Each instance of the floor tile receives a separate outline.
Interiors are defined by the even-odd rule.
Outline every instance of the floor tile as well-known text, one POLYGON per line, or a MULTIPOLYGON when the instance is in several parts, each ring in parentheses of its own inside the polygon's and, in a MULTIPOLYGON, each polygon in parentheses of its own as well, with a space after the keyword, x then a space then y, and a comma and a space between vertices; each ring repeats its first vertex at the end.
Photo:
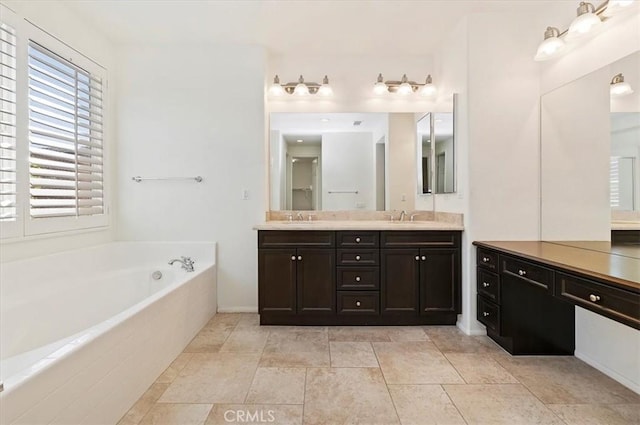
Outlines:
POLYGON ((256 354, 240 353, 198 353, 193 355, 190 361, 161 397, 159 402, 188 403, 243 403, 252 381, 260 357, 256 354))
POLYGON ((514 377, 495 360, 491 356, 484 354, 454 353, 445 353, 445 356, 467 383, 472 384, 511 383, 518 383, 518 380, 514 377))
POLYGON ((506 357, 500 356, 495 359, 543 402, 549 404, 613 404, 640 403, 640 396, 622 385, 573 356, 556 356, 506 357))
POLYGON ((423 328, 431 341, 443 352, 483 353, 500 353, 505 351, 487 336, 468 336, 455 326, 430 326, 423 328))
POLYGON ((628 422, 632 424, 640 424, 640 404, 616 404, 612 405, 608 405, 611 409, 617 412, 628 422))
POLYGON ((373 346, 386 382, 390 384, 429 384, 464 383, 464 381, 451 364, 435 347, 431 342, 374 342, 373 346))
POLYGON ((233 330, 233 327, 224 326, 209 326, 202 329, 187 346, 184 350, 184 352, 189 353, 218 352, 226 340, 233 330))
POLYGON ((216 313, 211 319, 206 326, 221 325, 231 325, 235 327, 239 322, 242 319, 250 315, 247 314, 236 313, 216 313))
POLYGON ((186 365, 191 358, 194 353, 181 353, 161 375, 157 378, 156 383, 165 383, 169 384, 177 377, 179 373, 186 365))
POLYGON ((306 373, 306 369, 302 368, 265 368, 259 367, 256 372, 245 402, 256 404, 302 404, 304 401, 304 393, 306 373))
POLYGON ((139 425, 203 425, 212 407, 212 404, 167 404, 156 404, 145 416, 139 425))
POLYGON ((428 341, 429 338, 425 331, 423 327, 415 326, 397 326, 395 327, 386 327, 386 331, 391 341, 397 342, 410 341, 428 341))
POLYGON ((240 329, 251 328, 260 328, 260 317, 258 313, 254 314, 244 314, 237 323, 236 328, 240 329))
POLYGON ((442 385, 468 424, 514 425, 543 424, 547 425, 564 424, 561 420, 522 385, 518 384, 493 384, 489 385, 477 384, 470 384, 466 385, 442 385))
POLYGON ((228 337, 220 348, 220 352, 248 352, 261 353, 265 347, 269 333, 267 330, 240 328, 236 328, 228 337))
POLYGON ((420 425, 443 424, 453 425, 466 423, 446 393, 440 385, 389 385, 388 387, 394 404, 402 425, 420 425))
POLYGON ((297 352, 293 351, 289 352, 263 352, 262 356, 259 363, 259 367, 278 367, 295 368, 318 367, 330 367, 330 356, 329 351, 327 348, 326 350, 297 352))
POLYGON ((168 383, 154 383, 138 400, 120 420, 117 425, 137 425, 149 411, 164 392, 165 392, 169 385, 168 383))
POLYGON ((246 404, 219 404, 214 405, 204 425, 227 425, 235 423, 239 424, 248 423, 261 423, 283 425, 302 425, 303 405, 268 405, 246 404))
POLYGON ((377 341, 391 341, 386 327, 360 326, 338 326, 329 328, 329 340, 332 341, 370 342, 377 341))
POLYGON ((331 367, 379 367, 378 362, 370 342, 341 342, 331 341, 330 345, 331 367))
POLYGON ((304 419, 305 425, 322 424, 398 424, 399 422, 388 391, 379 368, 309 368, 307 374, 307 380, 305 394, 304 419))
POLYGON ((640 405, 624 405, 631 406, 635 409, 636 415, 635 422, 633 422, 633 418, 625 417, 624 413, 620 412, 608 405, 583 404, 571 405, 551 404, 547 406, 568 425, 599 425, 603 424, 610 425, 619 425, 638 424, 640 417, 640 405))

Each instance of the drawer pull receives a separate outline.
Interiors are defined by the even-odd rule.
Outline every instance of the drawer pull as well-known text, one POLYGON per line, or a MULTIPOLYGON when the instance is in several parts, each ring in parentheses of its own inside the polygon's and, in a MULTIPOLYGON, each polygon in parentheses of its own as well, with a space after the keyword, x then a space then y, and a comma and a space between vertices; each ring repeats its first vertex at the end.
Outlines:
POLYGON ((519 269, 518 272, 519 275, 522 276, 526 276, 526 274, 527 274, 525 270, 519 269))
POLYGON ((361 306, 361 302, 360 301, 356 301, 356 306, 359 307, 361 306))
POLYGON ((420 257, 419 256, 415 256, 415 260, 418 261, 420 260, 420 257))
POLYGON ((482 260, 485 264, 486 263, 490 262, 490 258, 488 257, 483 257, 482 260))
POLYGON ((356 237, 355 240, 356 243, 360 243, 361 239, 360 237, 356 237))
POLYGON ((291 260, 294 261, 296 260, 296 256, 295 255, 291 257, 291 260))
POLYGON ((421 259, 422 261, 426 261, 427 256, 426 258, 426 256, 422 256, 421 259))
POLYGON ((298 256, 297 259, 297 260, 301 261, 302 260, 302 256, 298 256))
POLYGON ((589 300, 594 303, 600 301, 601 297, 597 295, 593 294, 590 294, 589 296, 589 300))
POLYGON ((486 317, 490 315, 490 313, 488 312, 483 312, 483 317, 486 317))
POLYGON ((361 277, 360 276, 356 276, 355 279, 356 282, 360 282, 361 281, 361 277))
POLYGON ((486 288, 490 286, 490 284, 486 282, 483 282, 482 284, 484 288, 486 288))
POLYGON ((361 257, 362 256, 356 255, 355 258, 356 261, 360 261, 361 257))

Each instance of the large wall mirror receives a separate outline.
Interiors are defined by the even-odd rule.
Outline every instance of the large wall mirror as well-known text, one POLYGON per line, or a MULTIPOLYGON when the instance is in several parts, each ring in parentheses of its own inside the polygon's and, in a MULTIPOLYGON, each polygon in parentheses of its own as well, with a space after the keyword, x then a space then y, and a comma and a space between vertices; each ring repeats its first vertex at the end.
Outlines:
POLYGON ((541 238, 545 240, 564 241, 609 240, 612 218, 623 217, 627 220, 640 222, 640 52, 636 52, 542 96, 541 107, 541 238), (621 78, 614 78, 621 74, 631 90, 618 93, 620 85, 613 86, 612 82, 619 82, 621 78))

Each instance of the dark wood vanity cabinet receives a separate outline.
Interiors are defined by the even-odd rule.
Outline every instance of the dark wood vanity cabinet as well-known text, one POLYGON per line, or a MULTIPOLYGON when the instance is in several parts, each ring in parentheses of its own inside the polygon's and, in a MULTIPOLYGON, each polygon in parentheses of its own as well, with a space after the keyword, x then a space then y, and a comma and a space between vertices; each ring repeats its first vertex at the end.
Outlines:
POLYGON ((280 231, 260 230, 259 235, 259 308, 262 324, 352 324, 356 325, 455 324, 461 305, 460 231, 280 231))

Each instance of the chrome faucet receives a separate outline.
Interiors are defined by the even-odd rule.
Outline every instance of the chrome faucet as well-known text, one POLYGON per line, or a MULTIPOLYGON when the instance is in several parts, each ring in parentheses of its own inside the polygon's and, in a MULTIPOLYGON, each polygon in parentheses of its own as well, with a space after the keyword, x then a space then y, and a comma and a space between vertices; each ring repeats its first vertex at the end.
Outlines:
POLYGON ((178 262, 182 264, 182 269, 186 270, 188 272, 193 272, 194 270, 194 261, 189 257, 181 256, 181 259, 174 259, 172 260, 167 264, 172 265, 176 262, 178 262))
POLYGON ((405 210, 403 210, 400 212, 399 221, 404 221, 404 219, 407 213, 405 210))
POLYGON ((296 218, 301 221, 303 221, 304 220, 303 215, 301 212, 299 212, 296 214, 296 218))

